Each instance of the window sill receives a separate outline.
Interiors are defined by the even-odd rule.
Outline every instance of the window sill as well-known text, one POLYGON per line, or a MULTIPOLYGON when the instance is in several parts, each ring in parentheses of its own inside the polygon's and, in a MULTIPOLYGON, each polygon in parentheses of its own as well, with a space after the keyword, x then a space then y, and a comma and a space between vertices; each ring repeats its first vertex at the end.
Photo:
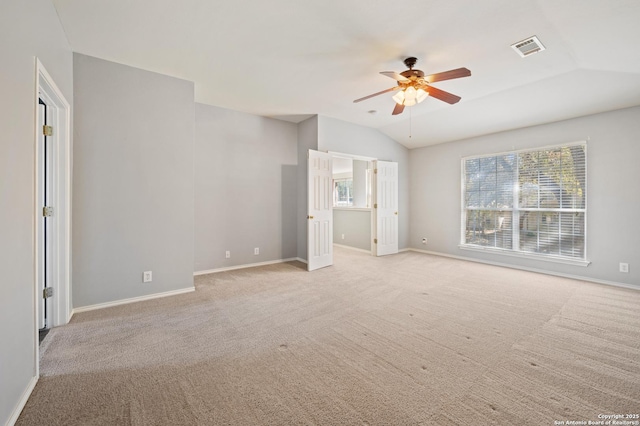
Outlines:
POLYGON ((587 267, 591 262, 587 260, 583 260, 557 257, 543 255, 539 255, 532 253, 523 253, 507 250, 489 247, 485 247, 461 244, 457 246, 463 250, 467 250, 472 251, 488 253, 520 258, 525 259, 542 261, 576 266, 587 267))

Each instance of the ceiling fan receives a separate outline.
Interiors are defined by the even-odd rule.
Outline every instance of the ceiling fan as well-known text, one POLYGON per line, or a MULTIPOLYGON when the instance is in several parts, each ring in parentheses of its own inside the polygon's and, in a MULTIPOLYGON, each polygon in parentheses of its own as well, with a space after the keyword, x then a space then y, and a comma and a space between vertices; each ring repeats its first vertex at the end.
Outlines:
POLYGON ((425 76, 423 71, 419 70, 413 68, 417 62, 416 57, 409 57, 404 60, 404 63, 409 69, 400 73, 389 71, 379 73, 394 79, 398 82, 397 86, 355 100, 352 102, 357 103, 382 94, 394 91, 399 91, 393 96, 393 100, 397 103, 391 115, 397 115, 403 112, 405 106, 412 106, 423 101, 429 95, 442 101, 452 104, 456 103, 462 98, 448 92, 435 88, 430 84, 440 81, 470 76, 471 72, 466 68, 460 68, 425 76))

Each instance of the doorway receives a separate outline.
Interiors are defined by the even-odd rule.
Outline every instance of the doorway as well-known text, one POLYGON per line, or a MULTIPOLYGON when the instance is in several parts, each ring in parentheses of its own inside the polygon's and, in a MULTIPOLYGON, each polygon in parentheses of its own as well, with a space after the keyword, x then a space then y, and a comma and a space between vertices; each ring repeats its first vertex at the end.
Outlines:
POLYGON ((338 153, 332 153, 332 184, 333 193, 334 245, 343 246, 375 255, 373 213, 373 195, 372 191, 374 166, 375 159, 338 153))
MULTIPOLYGON (((335 240, 341 241, 343 234, 334 235, 334 208, 340 209, 341 205, 353 205, 357 197, 353 189, 357 186, 352 180, 334 175, 334 163, 338 164, 345 159, 356 159, 371 163, 372 169, 367 166, 362 170, 371 170, 373 174, 369 199, 373 204, 371 209, 357 207, 360 213, 367 211, 368 217, 363 221, 368 222, 371 232, 368 238, 371 254, 377 256, 398 253, 398 163, 332 152, 325 153, 309 149, 308 154, 307 237, 307 267, 309 271, 333 265, 333 247, 335 240)), ((360 199, 366 200, 366 195, 360 199)))
POLYGON ((39 353, 38 348, 41 332, 43 336, 53 327, 68 323, 71 316, 70 292, 71 288, 71 144, 71 107, 41 62, 36 58, 35 64, 36 74, 36 83, 34 105, 35 126, 34 151, 35 155, 34 222, 34 317, 36 326, 35 337, 34 370, 39 377, 39 353))

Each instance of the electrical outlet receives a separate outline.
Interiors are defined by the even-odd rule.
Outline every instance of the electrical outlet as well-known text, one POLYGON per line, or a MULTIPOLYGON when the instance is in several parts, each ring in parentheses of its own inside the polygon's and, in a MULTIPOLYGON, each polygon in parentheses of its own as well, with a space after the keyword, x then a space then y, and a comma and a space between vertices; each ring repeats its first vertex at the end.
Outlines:
POLYGON ((619 266, 619 271, 623 273, 628 273, 629 271, 629 264, 627 263, 620 263, 619 266))
POLYGON ((231 251, 226 251, 225 254, 225 258, 229 259, 231 257, 230 252, 231 251))
POLYGON ((425 237, 426 238, 422 238, 422 244, 426 245, 427 243, 427 238, 425 237))
POLYGON ((152 282, 152 271, 146 271, 144 272, 143 273, 143 282, 147 283, 148 282, 152 282))
POLYGON ((255 247, 257 248, 254 248, 254 255, 259 255, 259 248, 255 247))
POLYGON ((341 234, 341 239, 344 240, 345 238, 345 234, 341 234))

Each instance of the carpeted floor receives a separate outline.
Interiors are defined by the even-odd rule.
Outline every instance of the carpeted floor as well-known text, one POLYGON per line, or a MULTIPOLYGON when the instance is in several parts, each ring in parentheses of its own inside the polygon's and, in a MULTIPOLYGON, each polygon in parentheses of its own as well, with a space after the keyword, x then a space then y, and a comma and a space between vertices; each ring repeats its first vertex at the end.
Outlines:
POLYGON ((274 265, 196 277, 196 292, 75 315, 69 325, 51 330, 41 346, 41 377, 18 421, 18 425, 486 425, 554 425, 554 421, 597 421, 600 414, 640 414, 640 291, 624 289, 409 252, 380 258, 336 247, 335 265, 309 274, 300 263, 274 265))

